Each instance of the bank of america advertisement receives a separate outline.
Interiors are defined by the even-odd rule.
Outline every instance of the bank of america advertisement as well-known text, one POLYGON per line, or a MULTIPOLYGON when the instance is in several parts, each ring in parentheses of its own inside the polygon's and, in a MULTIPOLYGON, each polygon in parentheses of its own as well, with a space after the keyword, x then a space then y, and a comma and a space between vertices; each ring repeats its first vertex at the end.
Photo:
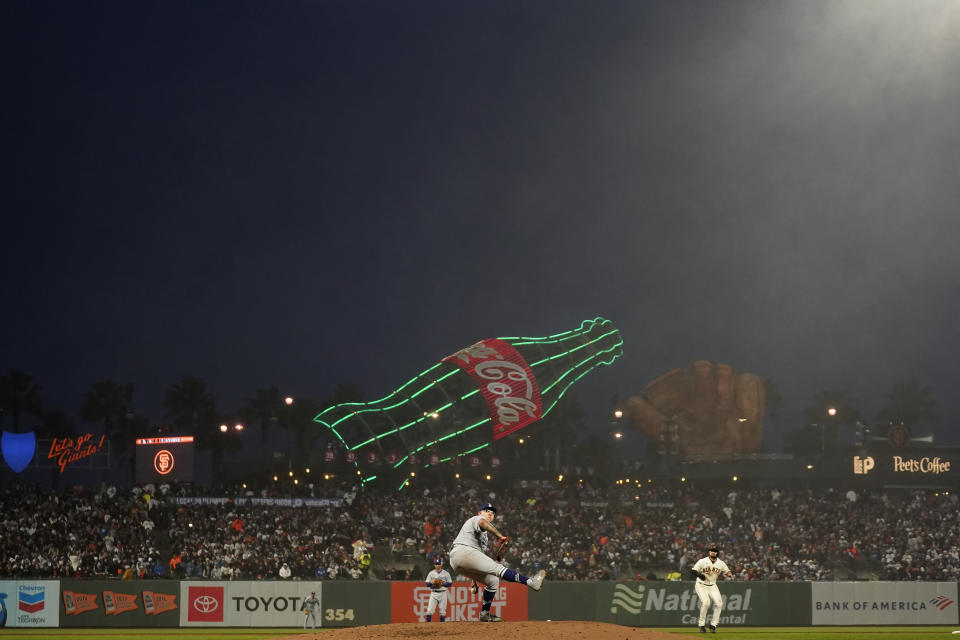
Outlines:
POLYGON ((813 582, 812 587, 812 623, 816 625, 953 625, 958 624, 957 583, 953 582, 813 582))
POLYGON ((60 622, 58 602, 60 590, 58 580, 9 580, 0 582, 0 628, 9 627, 58 627, 60 622))
MULTIPOLYGON (((182 581, 180 585, 181 593, 180 626, 281 627, 303 627, 304 620, 303 603, 314 591, 318 599, 322 599, 320 582, 294 581, 248 581, 226 582, 182 581)), ((322 616, 318 609, 316 625, 322 627, 322 616)))

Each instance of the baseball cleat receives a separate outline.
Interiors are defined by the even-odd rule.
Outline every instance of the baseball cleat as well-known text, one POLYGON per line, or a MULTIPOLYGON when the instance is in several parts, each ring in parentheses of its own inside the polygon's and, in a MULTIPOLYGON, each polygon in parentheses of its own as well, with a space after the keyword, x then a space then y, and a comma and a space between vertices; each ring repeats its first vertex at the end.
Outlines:
POLYGON ((709 628, 711 633, 716 633, 716 626, 712 625, 710 625, 709 628))
POLYGON ((479 622, 502 622, 503 620, 499 617, 487 611, 482 611, 479 616, 479 622))
POLYGON ((545 570, 540 570, 536 575, 531 578, 528 578, 527 585, 530 588, 536 591, 540 591, 545 577, 545 570))
POLYGON ((706 629, 705 626, 699 626, 699 629, 700 633, 706 633, 706 629))

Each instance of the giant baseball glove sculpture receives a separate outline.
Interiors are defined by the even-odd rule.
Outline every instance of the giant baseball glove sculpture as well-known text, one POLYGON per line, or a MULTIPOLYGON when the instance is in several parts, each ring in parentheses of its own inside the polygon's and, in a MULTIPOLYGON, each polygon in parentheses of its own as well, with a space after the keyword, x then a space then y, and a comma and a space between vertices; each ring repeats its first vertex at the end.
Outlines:
POLYGON ((673 453, 684 455, 723 453, 747 453, 759 451, 762 439, 765 393, 763 381, 756 375, 750 373, 736 374, 731 366, 698 359, 687 369, 678 369, 671 371, 649 384, 639 395, 629 397, 625 407, 625 413, 632 423, 656 442, 661 443, 673 453))

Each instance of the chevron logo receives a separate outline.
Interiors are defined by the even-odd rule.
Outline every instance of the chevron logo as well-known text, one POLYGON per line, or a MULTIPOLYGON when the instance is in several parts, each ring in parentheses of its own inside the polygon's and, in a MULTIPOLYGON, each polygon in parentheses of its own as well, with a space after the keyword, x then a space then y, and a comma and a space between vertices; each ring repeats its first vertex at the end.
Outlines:
POLYGON ((42 587, 38 588, 34 587, 36 590, 33 594, 21 589, 18 594, 18 609, 27 613, 35 613, 43 609, 45 605, 45 589, 42 587))

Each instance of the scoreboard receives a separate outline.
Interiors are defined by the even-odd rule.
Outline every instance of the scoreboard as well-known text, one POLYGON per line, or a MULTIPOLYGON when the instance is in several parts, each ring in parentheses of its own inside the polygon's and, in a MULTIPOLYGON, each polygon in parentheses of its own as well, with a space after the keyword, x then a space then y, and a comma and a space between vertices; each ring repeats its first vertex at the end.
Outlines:
POLYGON ((179 482, 192 482, 194 478, 194 436, 167 436, 161 437, 136 438, 136 483, 179 482))

